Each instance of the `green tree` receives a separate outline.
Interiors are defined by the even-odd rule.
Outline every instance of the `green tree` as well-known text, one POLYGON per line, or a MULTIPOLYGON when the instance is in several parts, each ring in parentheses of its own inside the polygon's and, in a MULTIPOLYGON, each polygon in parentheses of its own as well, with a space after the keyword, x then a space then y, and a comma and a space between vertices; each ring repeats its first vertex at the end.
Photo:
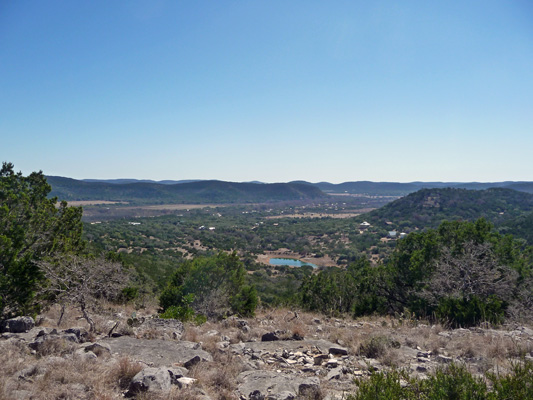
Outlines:
POLYGON ((246 272, 243 264, 235 253, 229 254, 222 252, 215 256, 209 257, 198 257, 193 260, 187 261, 178 267, 172 276, 166 288, 160 296, 160 305, 163 312, 171 306, 182 307, 191 307, 196 312, 204 315, 209 318, 215 318, 232 313, 249 316, 253 315, 258 300, 255 288, 246 285, 245 280, 246 272))
POLYGON ((35 299, 35 293, 44 276, 38 265, 39 261, 51 259, 61 254, 81 251, 85 245, 82 239, 82 208, 68 207, 66 202, 57 203, 57 199, 47 197, 51 190, 42 172, 35 172, 26 177, 20 173, 15 173, 13 164, 4 162, 0 171, 0 320, 11 316, 30 313, 38 311, 38 305, 35 299))
POLYGON ((442 223, 438 229, 410 235, 404 239, 400 240, 387 266, 388 285, 382 293, 389 301, 391 311, 401 312, 405 310, 411 311, 420 316, 436 315, 440 318, 455 325, 468 326, 484 321, 501 322, 505 314, 524 315, 531 307, 531 266, 530 249, 523 249, 522 243, 509 236, 503 236, 494 231, 492 225, 483 218, 473 222, 452 221, 442 223))

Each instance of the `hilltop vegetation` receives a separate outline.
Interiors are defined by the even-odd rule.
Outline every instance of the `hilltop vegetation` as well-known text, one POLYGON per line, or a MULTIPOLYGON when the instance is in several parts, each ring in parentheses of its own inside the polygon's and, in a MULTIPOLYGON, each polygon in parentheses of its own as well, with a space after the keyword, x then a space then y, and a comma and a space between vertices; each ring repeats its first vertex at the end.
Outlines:
POLYGON ((509 236, 503 236, 494 231, 491 225, 482 218, 474 222, 443 222, 438 229, 411 234, 398 242, 389 260, 385 263, 373 266, 364 258, 342 270, 334 269, 323 271, 306 279, 300 289, 300 301, 302 306, 308 309, 332 314, 344 312, 358 316, 367 314, 412 313, 418 317, 430 318, 434 316, 442 322, 458 326, 470 326, 485 321, 501 323, 506 316, 521 317, 530 317, 533 306, 533 261, 531 248, 524 248, 522 243, 509 236))
POLYGON ((435 228, 444 220, 474 220, 482 217, 498 225, 525 213, 533 211, 533 195, 509 189, 500 189, 474 190, 447 188, 442 189, 423 189, 388 204, 383 207, 364 216, 368 221, 377 225, 382 225, 386 222, 392 222, 392 226, 397 229, 412 231, 416 229, 435 228))
POLYGON ((309 185, 280 183, 270 184, 241 183, 217 181, 201 181, 173 184, 165 184, 145 182, 125 183, 89 182, 60 177, 46 177, 52 187, 51 195, 67 201, 82 200, 89 200, 122 201, 131 204, 154 204, 177 203, 193 204, 198 203, 254 203, 321 198, 325 196, 319 189, 309 185))
POLYGON ((51 195, 68 201, 79 200, 94 200, 123 201, 135 204, 198 203, 241 203, 317 199, 328 193, 334 194, 395 197, 404 196, 422 189, 434 189, 453 188, 475 190, 485 190, 491 188, 506 188, 533 194, 533 182, 458 183, 452 182, 413 182, 409 183, 360 181, 335 184, 326 182, 312 183, 301 181, 295 181, 288 183, 264 184, 259 182, 251 183, 240 183, 206 180, 159 181, 127 179, 101 180, 92 179, 78 180, 63 177, 47 176, 48 181, 52 188, 51 195))
POLYGON ((506 234, 510 234, 514 236, 522 239, 526 241, 529 245, 533 245, 533 213, 526 213, 501 223, 499 227, 499 231, 506 234))
POLYGON ((404 196, 422 189, 435 189, 450 188, 476 190, 485 190, 491 188, 504 188, 531 193, 533 193, 533 182, 486 182, 482 183, 478 182, 463 183, 455 182, 412 182, 408 183, 388 182, 374 182, 368 181, 346 182, 338 184, 334 184, 327 182, 311 183, 303 181, 294 181, 300 183, 305 183, 319 188, 326 193, 337 193, 363 195, 392 196, 404 196))

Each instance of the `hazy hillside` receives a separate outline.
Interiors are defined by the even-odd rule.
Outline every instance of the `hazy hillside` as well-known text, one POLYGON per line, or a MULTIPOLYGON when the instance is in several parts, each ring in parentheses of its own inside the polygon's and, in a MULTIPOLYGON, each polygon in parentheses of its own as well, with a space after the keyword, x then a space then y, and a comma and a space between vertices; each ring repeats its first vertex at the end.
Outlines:
POLYGON ((533 245, 533 213, 526 213, 507 221, 503 222, 501 226, 497 227, 499 231, 504 234, 511 234, 516 237, 522 238, 528 242, 528 244, 533 245))
POLYGON ((82 179, 81 181, 85 182, 108 183, 117 184, 140 183, 150 183, 165 184, 167 185, 172 184, 189 183, 199 181, 194 179, 188 180, 165 180, 157 181, 153 180, 131 179, 82 179))
POLYGON ((533 195, 508 189, 498 188, 483 190, 474 190, 447 188, 439 189, 423 189, 388 204, 366 215, 370 222, 377 224, 389 221, 396 227, 423 228, 436 227, 444 220, 474 220, 483 216, 497 225, 518 216, 525 212, 533 212, 533 195))
POLYGON ((126 183, 122 184, 103 182, 90 182, 61 177, 48 176, 47 180, 52 187, 51 195, 68 201, 79 200, 96 200, 125 201, 133 203, 243 203, 298 200, 303 199, 313 199, 325 196, 318 188, 309 185, 285 183, 271 184, 240 183, 217 181, 202 181, 174 184, 165 184, 145 182, 126 183))
POLYGON ((513 182, 509 181, 503 182, 469 182, 465 183, 457 182, 412 182, 408 183, 390 182, 376 182, 364 181, 346 182, 338 184, 334 184, 327 182, 312 183, 304 181, 295 181, 292 183, 301 183, 315 186, 327 193, 343 193, 369 195, 388 196, 404 196, 422 189, 445 188, 455 188, 475 190, 485 190, 491 188, 506 188, 531 193, 533 193, 533 182, 513 182))

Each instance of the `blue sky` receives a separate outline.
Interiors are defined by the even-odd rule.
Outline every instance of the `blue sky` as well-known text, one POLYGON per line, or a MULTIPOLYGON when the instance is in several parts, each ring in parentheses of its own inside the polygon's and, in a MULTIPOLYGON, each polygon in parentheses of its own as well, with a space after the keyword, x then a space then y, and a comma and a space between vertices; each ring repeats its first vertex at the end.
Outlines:
POLYGON ((529 1, 245 1, 26 1, 0 0, 0 160, 12 162, 24 173, 42 169, 45 174, 82 178, 202 179, 278 182, 300 179, 311 181, 476 181, 533 180, 533 4, 529 1))

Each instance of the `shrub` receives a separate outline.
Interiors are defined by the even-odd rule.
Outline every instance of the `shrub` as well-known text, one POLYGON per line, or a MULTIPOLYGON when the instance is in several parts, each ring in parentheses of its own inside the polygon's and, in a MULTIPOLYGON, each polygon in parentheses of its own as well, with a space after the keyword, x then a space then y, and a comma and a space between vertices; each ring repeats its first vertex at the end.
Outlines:
POLYGON ((529 361, 524 362, 518 362, 513 365, 512 373, 508 375, 499 377, 492 374, 488 375, 489 380, 493 383, 493 397, 496 399, 507 399, 520 400, 533 399, 533 362, 529 361))
POLYGON ((252 316, 258 303, 256 288, 244 285, 246 272, 242 263, 236 254, 220 253, 212 257, 199 257, 184 263, 175 271, 160 297, 160 305, 163 313, 171 306, 179 307, 172 312, 184 313, 185 317, 190 313, 187 308, 192 308, 195 313, 204 315, 211 318, 219 318, 234 312, 244 316, 252 316))
POLYGON ((356 394, 348 396, 347 400, 355 400, 406 399, 406 400, 414 398, 411 394, 411 388, 403 386, 401 381, 403 380, 407 381, 409 379, 408 374, 404 371, 393 370, 387 373, 383 372, 375 372, 367 379, 360 378, 355 380, 358 390, 356 394))
POLYGON ((494 296, 491 296, 484 301, 474 295, 471 299, 461 298, 452 298, 450 297, 441 299, 435 312, 435 314, 440 321, 447 321, 452 327, 466 327, 475 326, 482 322, 489 322, 493 324, 499 324, 503 322, 504 318, 504 312, 506 304, 494 296))
POLYGON ((516 400, 533 399, 533 361, 522 361, 513 365, 513 369, 509 375, 499 376, 489 373, 488 378, 492 385, 491 391, 482 378, 475 377, 462 365, 452 364, 445 368, 439 369, 425 379, 410 378, 408 373, 403 370, 393 370, 386 372, 374 372, 368 379, 360 378, 355 380, 358 390, 355 394, 348 396, 348 400, 391 400, 395 399, 410 400, 503 400, 511 399, 516 400))
POLYGON ((39 312, 40 304, 35 297, 37 290, 44 280, 44 275, 38 267, 38 262, 54 258, 67 253, 81 251, 85 243, 82 238, 82 208, 68 207, 66 202, 62 202, 56 208, 57 198, 48 198, 51 188, 42 172, 35 172, 26 177, 14 172, 14 166, 10 163, 3 163, 0 172, 0 319, 18 315, 39 312))
POLYGON ((384 336, 376 336, 366 340, 360 345, 359 350, 360 355, 362 355, 368 358, 378 358, 386 354, 388 348, 392 347, 399 348, 400 344, 396 341, 392 341, 384 336))
POLYGON ((488 391, 485 382, 480 378, 475 378, 464 366, 453 364, 444 369, 439 369, 426 380, 419 382, 420 386, 420 390, 428 400, 446 399, 469 400, 483 400, 487 399, 488 391))

